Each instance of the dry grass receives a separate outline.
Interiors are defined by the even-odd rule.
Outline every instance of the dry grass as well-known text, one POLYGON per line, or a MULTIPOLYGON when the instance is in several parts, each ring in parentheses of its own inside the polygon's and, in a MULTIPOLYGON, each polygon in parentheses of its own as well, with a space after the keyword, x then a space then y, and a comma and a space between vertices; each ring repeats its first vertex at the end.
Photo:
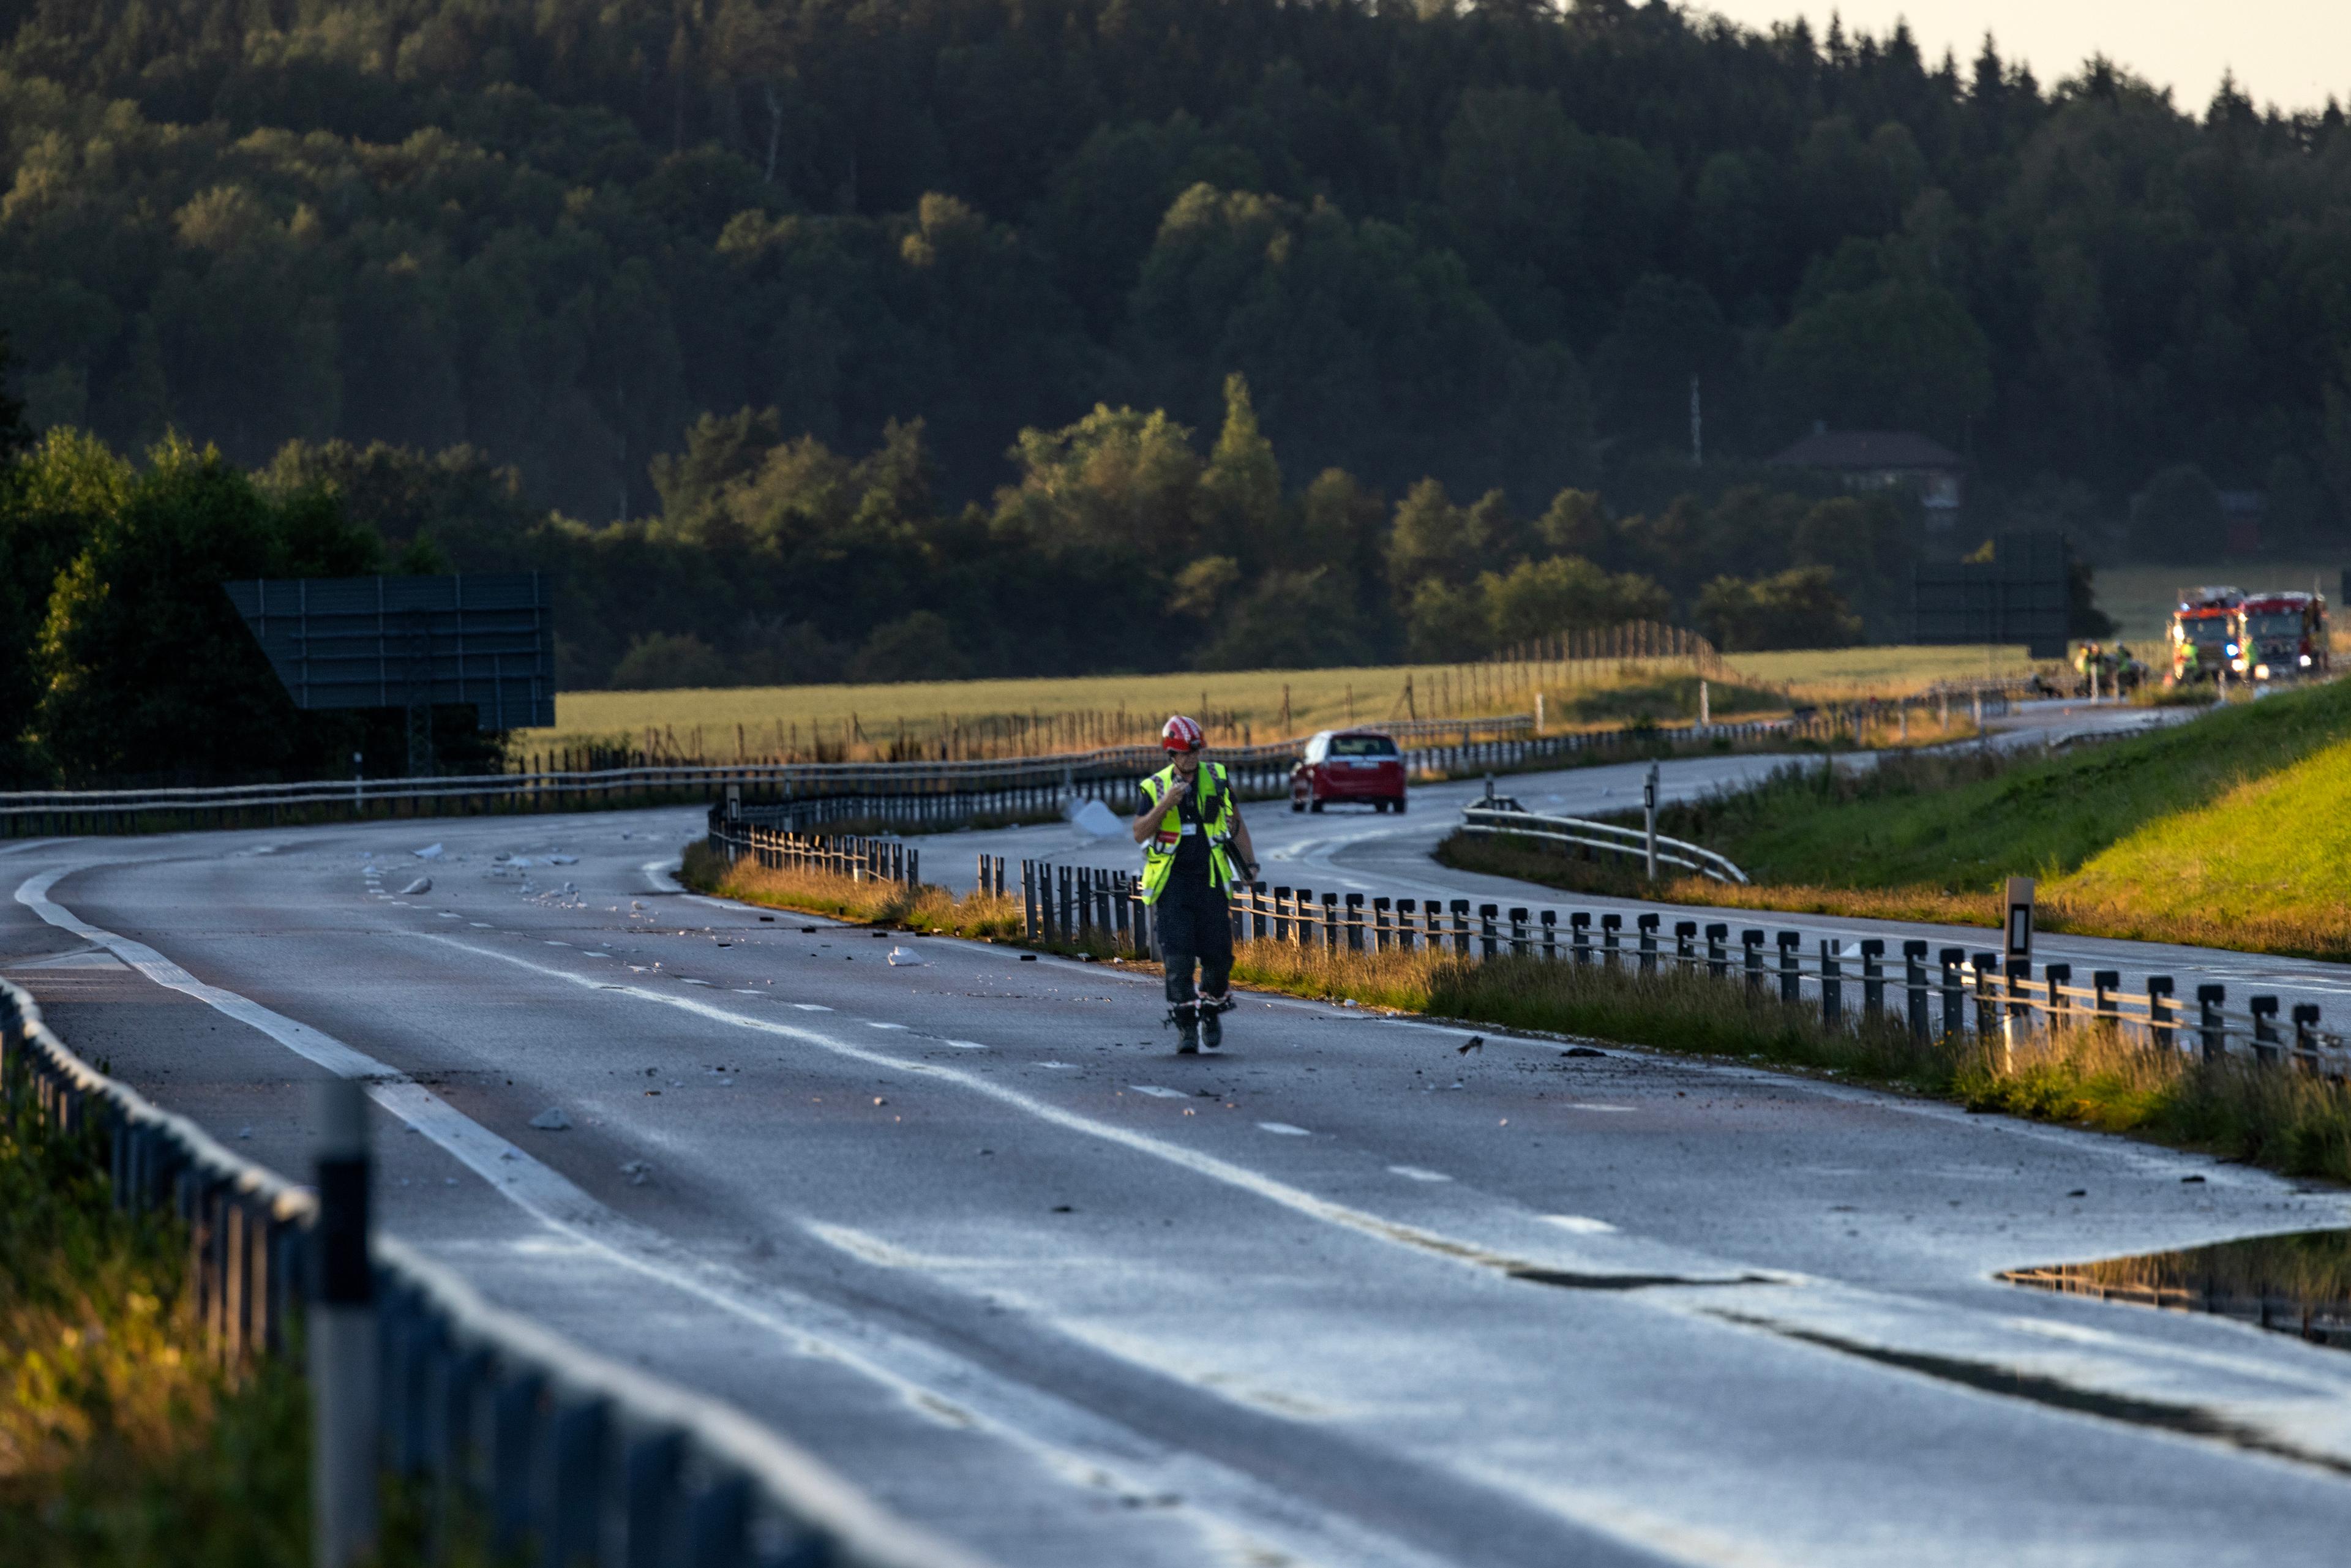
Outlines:
MULTIPOLYGON (((2296 1071, 2259 1068, 2239 1058, 2210 1065, 2179 1051, 2158 1053, 2126 1032, 2090 1028, 2030 1037, 2009 1060, 1970 1040, 1917 1042, 1894 1015, 1827 1029, 1814 1006, 1781 1004, 1774 992, 1750 993, 1741 983, 1668 969, 1643 976, 1636 968, 1505 958, 1482 962, 1432 953, 1334 953, 1287 944, 1250 942, 1238 948, 1234 974, 1241 983, 1294 994, 1521 1029, 1812 1070, 1953 1099, 1975 1108, 2132 1134, 2260 1163, 2294 1175, 2351 1180, 2351 1088, 2296 1071)), ((1859 986, 1845 992, 1857 1016, 1859 986)))
MULTIPOLYGON (((515 732, 513 747, 523 754, 597 742, 640 744, 649 727, 685 753, 721 761, 736 756, 738 726, 747 755, 768 756, 798 738, 804 751, 819 737, 862 737, 884 748, 901 731, 922 742, 957 724, 1069 715, 1067 745, 1097 744, 1124 735, 1147 738, 1171 710, 1228 716, 1259 742, 1348 724, 1406 717, 1405 685, 1412 683, 1411 715, 1424 717, 1530 712, 1538 688, 1567 723, 1569 707, 1615 687, 1639 687, 1690 674, 1687 659, 1524 665, 1384 666, 853 685, 562 693, 552 728, 515 732)), ((1843 700, 1865 694, 1900 695, 1939 681, 2027 674, 2033 667, 2021 648, 1994 649, 1989 665, 1982 647, 1867 647, 1739 655, 1726 682, 1774 688, 1802 699, 1843 700)))
POLYGON ((958 898, 941 887, 854 880, 832 873, 764 868, 747 859, 730 866, 703 841, 690 843, 683 852, 680 881, 698 891, 760 905, 820 915, 850 921, 968 937, 996 938, 1019 936, 1023 914, 1017 898, 976 893, 958 898))

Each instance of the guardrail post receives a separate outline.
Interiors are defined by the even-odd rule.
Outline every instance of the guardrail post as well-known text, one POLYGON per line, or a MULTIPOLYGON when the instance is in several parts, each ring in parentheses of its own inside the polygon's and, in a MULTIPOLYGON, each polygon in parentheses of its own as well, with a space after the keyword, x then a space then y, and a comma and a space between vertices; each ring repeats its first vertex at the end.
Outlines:
POLYGON ((1999 1032, 2000 1010, 1994 996, 1994 983, 2001 972, 2002 955, 1996 952, 1978 952, 1972 956, 1971 964, 1976 1006, 1977 1034, 1981 1040, 1988 1042, 1999 1032))
POLYGON ((1656 969, 1657 938, 1660 918, 1656 913, 1642 913, 1635 917, 1639 972, 1645 975, 1654 975, 1656 969))
POLYGON ((1322 947, 1327 952, 1337 952, 1343 940, 1341 928, 1342 921, 1338 893, 1326 892, 1322 894, 1323 925, 1322 932, 1322 947))
POLYGON ((1941 974, 1941 1032, 1944 1039, 1956 1041, 1966 1033, 1961 967, 1966 956, 1963 948, 1948 946, 1938 949, 1938 957, 1941 974))
POLYGON ((1696 921, 1682 920, 1676 923, 1674 927, 1676 970, 1677 976, 1687 974, 1695 962, 1694 942, 1698 927, 1696 921))
POLYGON ((2252 1014, 2253 1048, 2258 1061, 2263 1066, 2275 1064, 2281 1054, 2277 1019, 2281 1000, 2276 995, 2257 995, 2249 998, 2249 1009, 2252 1014))
POLYGON ((2029 959, 2010 959, 2005 962, 2006 989, 2009 999, 2003 1021, 2003 1047, 2007 1062, 2012 1067, 2014 1048, 2019 1038, 2030 1030, 2030 993, 2032 965, 2029 959))
POLYGON ((1823 937, 1819 944, 1823 1022, 1831 1030, 1841 1030, 1843 1020, 1842 988, 1841 940, 1834 937, 1823 937))
POLYGON ((1864 938, 1859 945, 1863 966, 1863 1011, 1865 1019, 1874 1020, 1883 1012, 1885 986, 1883 962, 1886 944, 1882 938, 1864 938))
POLYGON ((2316 1072, 2320 1065, 2316 1030, 2320 1016, 2318 1004, 2297 1004, 2290 1010, 2294 1032, 2294 1050, 2295 1057, 2307 1071, 2316 1072))
POLYGON ((1784 1003, 1795 1003, 1801 1000, 1801 933, 1793 930, 1781 930, 1775 934, 1775 942, 1779 950, 1780 999, 1784 1003))
POLYGON ((1591 914, 1586 911, 1573 911, 1570 915, 1571 945, 1574 960, 1578 965, 1589 965, 1593 960, 1591 936, 1591 914))
POLYGON ((1349 951, 1358 953, 1364 950, 1364 896, 1359 893, 1350 893, 1345 895, 1346 946, 1349 951))
POLYGON ((1374 929, 1374 950, 1383 953, 1389 949, 1391 939, 1391 911, 1394 900, 1389 896, 1382 895, 1372 899, 1372 915, 1374 929))
POLYGON ((1746 986, 1750 996, 1760 997, 1763 992, 1765 969, 1763 956, 1764 931, 1754 928, 1744 928, 1740 933, 1746 986))
POLYGON ((538 1492, 549 1510, 540 1530, 540 1559, 549 1568, 566 1568, 583 1557, 592 1560, 600 1549, 610 1409, 603 1398, 591 1398, 558 1411, 551 1424, 551 1439, 548 1446, 547 1472, 538 1492))
POLYGON ((1928 951, 1928 945, 1925 940, 1912 939, 1903 943, 1907 1023, 1913 1040, 1923 1044, 1930 1038, 1927 979, 1924 960, 1928 951))
POLYGON ((746 1568, 749 1562, 748 1544, 749 1500, 747 1485, 739 1476, 729 1476, 716 1482, 692 1501, 688 1520, 687 1568, 746 1568))
POLYGON ((315 1092, 317 1213, 313 1233, 313 1268, 306 1327, 313 1423, 312 1528, 314 1568, 344 1568, 373 1556, 377 1527, 379 1362, 373 1270, 370 1256, 370 1155, 365 1093, 358 1082, 339 1077, 323 1081, 315 1092))
POLYGON ((634 1439, 628 1444, 622 1464, 624 1552, 622 1568, 668 1568, 674 1559, 671 1545, 679 1533, 682 1499, 680 1478, 684 1441, 676 1431, 663 1431, 634 1439))
POLYGON ((1395 938, 1399 951, 1409 953, 1415 949, 1416 918, 1420 906, 1417 900, 1407 898, 1395 900, 1396 916, 1395 938))
POLYGON ((1531 913, 1525 907, 1511 907, 1508 913, 1510 928, 1510 945, 1512 957, 1523 958, 1530 956, 1529 921, 1531 913))
POLYGON ((493 1549, 502 1553, 517 1552, 532 1522, 532 1461, 541 1424, 540 1405, 546 1385, 539 1374, 514 1370, 501 1375, 493 1396, 489 1510, 493 1549))
POLYGON ((1727 944, 1729 926, 1723 923, 1710 923, 1705 926, 1704 935, 1707 945, 1707 962, 1709 978, 1719 980, 1727 977, 1729 967, 1727 944))
POLYGON ((2121 981, 2120 972, 2112 968, 2093 971, 2093 1011, 2111 1028, 2119 1027, 2117 991, 2121 981))
POLYGON ((1622 915, 1615 913, 1603 913, 1599 919, 1602 932, 1603 961, 1607 968, 1613 969, 1619 967, 1621 959, 1621 946, 1622 915))
POLYGON ((1480 958, 1490 959, 1498 956, 1498 938, 1497 921, 1499 915, 1498 905, 1485 903, 1479 907, 1480 958))
POLYGON ((2049 1025, 2053 1034, 2062 1028, 2070 1026, 2072 1009, 2070 1002, 2062 993, 2071 984, 2072 971, 2070 964, 2052 963, 2045 966, 2043 971, 2049 1025))
POLYGON ((2149 976, 2146 981, 2150 1043, 2159 1051, 2168 1051, 2174 1048, 2173 1031, 2169 1024, 2170 1009, 2169 998, 2174 993, 2174 982, 2170 976, 2149 976))
POLYGON ((2226 995, 2225 986, 2215 982, 2198 985, 2196 995, 2199 1009, 2199 1030, 2203 1060, 2209 1062, 2220 1061, 2227 1053, 2225 1023, 2222 1009, 2226 995))
POLYGON ((1021 862, 1022 932, 1025 940, 1036 940, 1039 936, 1036 889, 1035 861, 1024 858, 1021 862))
POLYGON ((1249 933, 1252 940, 1264 940, 1269 936, 1270 925, 1268 908, 1270 885, 1261 880, 1248 883, 1248 897, 1249 912, 1249 933))
POLYGON ((1272 889, 1272 938, 1279 942, 1290 941, 1290 924, 1288 916, 1292 890, 1287 886, 1276 884, 1272 889))
POLYGON ((1452 899, 1448 906, 1452 922, 1457 956, 1468 956, 1470 951, 1470 936, 1468 921, 1469 901, 1466 899, 1452 899))

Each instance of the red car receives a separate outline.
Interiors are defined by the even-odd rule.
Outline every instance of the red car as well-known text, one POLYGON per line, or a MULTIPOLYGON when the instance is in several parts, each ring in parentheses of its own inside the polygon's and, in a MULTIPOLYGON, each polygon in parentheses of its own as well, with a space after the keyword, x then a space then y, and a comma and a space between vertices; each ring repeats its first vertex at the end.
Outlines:
POLYGON ((1379 812, 1405 810, 1405 769, 1400 750, 1393 737, 1371 730, 1318 732, 1308 743, 1303 758, 1294 768, 1291 784, 1291 810, 1322 812, 1329 800, 1367 802, 1379 812))

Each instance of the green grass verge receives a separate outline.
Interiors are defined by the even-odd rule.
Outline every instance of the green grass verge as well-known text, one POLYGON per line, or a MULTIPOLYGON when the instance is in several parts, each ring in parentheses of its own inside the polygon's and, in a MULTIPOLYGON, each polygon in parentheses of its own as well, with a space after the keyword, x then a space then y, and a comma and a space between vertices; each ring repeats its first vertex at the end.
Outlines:
POLYGON ((1622 861, 1585 862, 1533 841, 1457 838, 1439 848, 1443 862, 1575 891, 1654 897, 1663 901, 1972 925, 1997 924, 1996 894, 2009 874, 2040 878, 2040 921, 2047 929, 2339 959, 2351 953, 2351 683, 2334 683, 2229 705, 2187 724, 2054 757, 1954 750, 1882 757, 1873 769, 1831 774, 1819 763, 1791 763, 1752 789, 1662 809, 1659 831, 1720 850, 1755 879, 1746 889, 1685 878, 1649 887, 1622 861))
MULTIPOLYGON (((186 1230, 172 1215, 131 1216, 114 1210, 99 1135, 61 1136, 27 1112, 11 1115, 0 1103, 0 1562, 11 1568, 307 1568, 310 1561, 308 1396, 292 1355, 229 1369, 214 1360, 189 1306, 186 1230)), ((376 1568, 427 1563, 429 1504, 422 1489, 388 1486, 376 1568)), ((495 1562, 482 1543, 482 1521, 467 1512, 441 1563, 473 1568, 495 1562)))

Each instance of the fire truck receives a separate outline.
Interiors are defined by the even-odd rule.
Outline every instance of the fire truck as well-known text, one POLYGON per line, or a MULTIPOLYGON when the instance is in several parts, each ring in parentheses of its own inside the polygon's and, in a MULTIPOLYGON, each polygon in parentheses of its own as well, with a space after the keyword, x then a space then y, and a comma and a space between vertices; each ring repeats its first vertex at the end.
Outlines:
POLYGON ((2328 666, 2328 632, 2325 599, 2315 593, 2293 591, 2261 594, 2245 598, 2232 611, 2228 649, 2230 669, 2241 678, 2267 681, 2325 673, 2328 666))
POLYGON ((2170 662, 2169 678, 2174 685, 2206 679, 2216 679, 2235 657, 2240 645, 2234 634, 2235 612, 2245 597, 2241 591, 2233 587, 2206 585, 2182 591, 2168 626, 2170 662))

